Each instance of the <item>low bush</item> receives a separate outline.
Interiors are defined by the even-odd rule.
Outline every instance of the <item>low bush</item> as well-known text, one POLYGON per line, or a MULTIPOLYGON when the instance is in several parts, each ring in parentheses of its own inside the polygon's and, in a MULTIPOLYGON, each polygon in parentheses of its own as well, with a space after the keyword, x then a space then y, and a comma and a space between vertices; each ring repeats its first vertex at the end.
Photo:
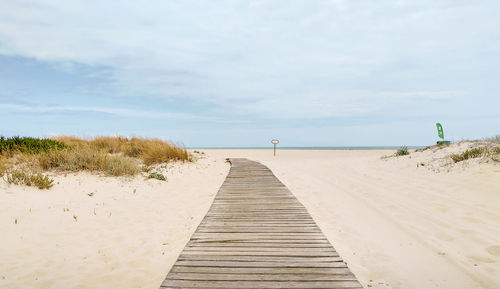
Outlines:
POLYGON ((43 139, 28 137, 12 137, 10 138, 0 137, 0 153, 5 153, 3 152, 12 153, 17 152, 33 154, 38 153, 67 148, 68 146, 57 140, 49 139, 43 139))
POLYGON ((20 170, 16 170, 7 173, 6 181, 11 184, 31 186, 35 186, 40 189, 48 189, 52 187, 54 181, 47 176, 39 173, 38 174, 34 174, 20 170))
POLYGON ((166 181, 166 177, 162 174, 158 173, 152 173, 150 174, 149 174, 148 178, 152 178, 163 181, 166 181))

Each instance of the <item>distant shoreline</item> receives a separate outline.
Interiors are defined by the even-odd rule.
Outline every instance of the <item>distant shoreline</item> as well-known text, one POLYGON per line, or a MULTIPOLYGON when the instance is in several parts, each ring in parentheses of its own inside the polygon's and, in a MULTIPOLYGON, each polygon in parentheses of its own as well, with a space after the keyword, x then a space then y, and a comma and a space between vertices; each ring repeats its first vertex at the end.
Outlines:
MULTIPOLYGON (((397 150, 402 146, 330 146, 319 146, 317 147, 277 147, 277 149, 282 150, 397 150)), ((221 150, 273 150, 273 146, 269 147, 187 147, 187 149, 194 150, 208 149, 221 150)), ((424 148, 427 146, 406 146, 410 149, 415 149, 424 148)))

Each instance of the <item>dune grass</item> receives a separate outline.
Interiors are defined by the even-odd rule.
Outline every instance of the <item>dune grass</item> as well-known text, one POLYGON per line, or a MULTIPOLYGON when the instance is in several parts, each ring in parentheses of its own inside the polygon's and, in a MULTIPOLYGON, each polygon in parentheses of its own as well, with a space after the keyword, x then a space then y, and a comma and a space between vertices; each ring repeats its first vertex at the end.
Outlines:
POLYGON ((397 156, 401 156, 408 155, 410 154, 408 150, 408 147, 406 146, 402 146, 396 151, 395 155, 397 156))
POLYGON ((48 189, 52 187, 54 182, 52 179, 47 176, 40 173, 35 174, 21 170, 14 170, 7 173, 6 181, 11 184, 31 186, 35 186, 40 189, 48 189))
POLYGON ((455 154, 451 154, 450 157, 454 162, 455 163, 467 160, 476 158, 485 157, 491 159, 495 161, 500 161, 500 147, 498 146, 483 146, 481 147, 477 147, 469 149, 461 153, 455 154))
POLYGON ((163 163, 173 161, 191 161, 191 157, 185 148, 181 145, 168 142, 158 139, 114 137, 99 137, 89 140, 85 140, 75 137, 66 136, 57 138, 58 141, 69 146, 81 148, 84 147, 89 147, 96 151, 102 151, 111 154, 121 154, 126 156, 140 159, 147 165, 163 163))
POLYGON ((40 154, 36 158, 40 167, 44 170, 58 169, 65 171, 81 171, 102 172, 108 175, 117 176, 130 175, 134 175, 140 172, 140 167, 138 161, 129 157, 121 155, 109 155, 104 151, 95 149, 88 146, 81 146, 68 149, 48 152, 40 154))
POLYGON ((111 176, 132 176, 141 172, 143 167, 173 161, 192 161, 192 157, 185 148, 180 145, 158 139, 115 137, 99 137, 88 140, 72 136, 63 136, 53 139, 39 139, 26 137, 0 138, 0 176, 7 175, 7 182, 16 184, 34 185, 38 187, 49 188, 52 184, 48 185, 50 180, 39 172, 54 170, 69 171, 84 171, 99 172, 111 176))
POLYGON ((3 177, 8 168, 7 158, 1 153, 0 154, 0 177, 3 177))
POLYGON ((450 155, 450 157, 455 163, 469 159, 476 158, 477 158, 485 154, 487 150, 486 149, 485 147, 476 147, 478 148, 474 148, 470 149, 458 154, 454 154, 450 155))

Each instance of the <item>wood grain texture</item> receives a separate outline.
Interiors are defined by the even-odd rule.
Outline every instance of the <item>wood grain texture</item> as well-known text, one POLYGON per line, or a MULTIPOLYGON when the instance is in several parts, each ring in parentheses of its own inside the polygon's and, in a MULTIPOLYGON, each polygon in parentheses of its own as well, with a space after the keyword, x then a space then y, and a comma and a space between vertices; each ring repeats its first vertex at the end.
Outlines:
POLYGON ((268 288, 363 288, 315 223, 305 208, 273 174, 267 167, 259 163, 245 159, 230 159, 231 167, 229 174, 220 189, 209 211, 193 235, 169 273, 160 288, 245 288, 249 289, 268 288))

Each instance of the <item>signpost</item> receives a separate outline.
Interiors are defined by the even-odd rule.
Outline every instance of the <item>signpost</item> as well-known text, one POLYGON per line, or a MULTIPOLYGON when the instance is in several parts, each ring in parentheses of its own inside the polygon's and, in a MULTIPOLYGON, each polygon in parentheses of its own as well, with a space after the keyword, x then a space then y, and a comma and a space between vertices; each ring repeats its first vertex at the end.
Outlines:
POLYGON ((274 157, 276 154, 276 146, 279 142, 279 141, 278 139, 274 139, 270 142, 274 145, 274 157))

